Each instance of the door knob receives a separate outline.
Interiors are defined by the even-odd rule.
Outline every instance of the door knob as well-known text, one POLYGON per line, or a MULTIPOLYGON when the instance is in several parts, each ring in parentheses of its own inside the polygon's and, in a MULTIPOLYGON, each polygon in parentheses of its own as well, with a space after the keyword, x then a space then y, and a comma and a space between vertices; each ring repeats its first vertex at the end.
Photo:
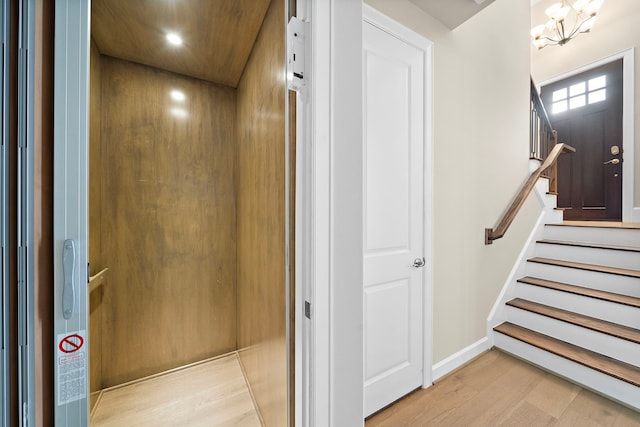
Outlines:
POLYGON ((425 263, 425 259, 424 257, 422 258, 416 258, 413 263, 413 267, 418 268, 424 267, 425 263))
POLYGON ((606 165, 607 164, 618 164, 620 163, 620 159, 616 158, 612 159, 603 163, 606 165))

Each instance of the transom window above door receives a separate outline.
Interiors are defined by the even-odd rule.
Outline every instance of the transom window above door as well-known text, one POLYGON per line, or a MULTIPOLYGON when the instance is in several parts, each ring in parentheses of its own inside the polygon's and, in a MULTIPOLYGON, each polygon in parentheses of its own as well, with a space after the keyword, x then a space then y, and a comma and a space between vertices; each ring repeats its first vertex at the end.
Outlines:
POLYGON ((552 95, 552 114, 556 114, 582 107, 586 105, 592 104, 606 100, 606 75, 602 75, 591 79, 576 83, 570 86, 555 90, 552 95))

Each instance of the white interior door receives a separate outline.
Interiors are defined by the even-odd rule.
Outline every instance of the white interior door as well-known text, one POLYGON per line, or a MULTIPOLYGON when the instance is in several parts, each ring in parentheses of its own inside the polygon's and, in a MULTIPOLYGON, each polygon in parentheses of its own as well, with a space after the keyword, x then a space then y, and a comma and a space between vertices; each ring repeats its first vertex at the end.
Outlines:
POLYGON ((68 427, 87 426, 89 422, 89 399, 88 287, 88 131, 89 61, 90 23, 89 0, 55 0, 54 96, 54 223, 53 227, 54 257, 54 364, 55 425, 68 427))
POLYGON ((423 300, 425 247, 424 242, 424 201, 425 51, 387 31, 366 15, 363 23, 364 161, 364 317, 365 417, 373 413, 423 384, 423 300))

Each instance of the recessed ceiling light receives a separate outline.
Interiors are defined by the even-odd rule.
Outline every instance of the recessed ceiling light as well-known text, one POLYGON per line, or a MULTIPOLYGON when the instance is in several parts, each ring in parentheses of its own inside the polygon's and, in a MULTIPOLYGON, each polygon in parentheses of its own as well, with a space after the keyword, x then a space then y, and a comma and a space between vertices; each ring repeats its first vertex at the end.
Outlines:
POLYGON ((174 33, 167 33, 166 38, 167 40, 170 44, 178 46, 182 44, 182 39, 178 34, 174 33))
POLYGON ((186 98, 185 93, 179 90, 172 90, 170 93, 171 98, 175 101, 180 102, 184 101, 186 98))

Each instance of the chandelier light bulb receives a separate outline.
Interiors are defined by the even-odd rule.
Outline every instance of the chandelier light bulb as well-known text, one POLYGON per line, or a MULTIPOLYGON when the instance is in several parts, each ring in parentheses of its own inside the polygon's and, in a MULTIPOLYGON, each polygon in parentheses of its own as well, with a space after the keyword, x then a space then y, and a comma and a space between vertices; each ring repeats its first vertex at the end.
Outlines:
POLYGON ((595 16, 599 10, 604 0, 592 0, 586 7, 585 11, 588 15, 593 16, 595 16))
POLYGON ((562 7, 562 3, 560 2, 553 4, 545 10, 545 14, 550 18, 553 19, 554 16, 558 10, 562 7))
POLYGON ((534 39, 538 39, 543 34, 546 27, 544 24, 534 27, 531 31, 531 35, 534 39))
POLYGON ((564 6, 557 10, 554 14, 553 19, 558 22, 561 22, 565 20, 571 8, 570 6, 564 6))
POLYGON ((576 11, 580 13, 584 11, 586 7, 590 2, 590 0, 578 0, 574 3, 573 7, 576 11))

